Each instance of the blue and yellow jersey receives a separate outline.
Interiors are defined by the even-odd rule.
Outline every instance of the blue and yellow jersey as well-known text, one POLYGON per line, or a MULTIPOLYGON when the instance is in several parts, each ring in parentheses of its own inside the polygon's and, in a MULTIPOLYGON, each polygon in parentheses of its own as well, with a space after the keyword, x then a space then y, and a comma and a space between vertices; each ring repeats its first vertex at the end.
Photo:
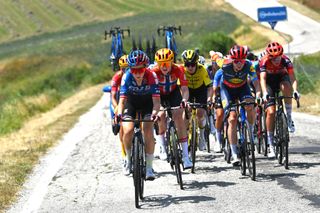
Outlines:
POLYGON ((243 70, 237 71, 239 72, 234 71, 232 63, 224 64, 220 70, 222 71, 222 83, 231 88, 237 88, 243 86, 246 82, 247 84, 248 75, 249 75, 252 81, 256 81, 257 79, 256 71, 255 71, 254 67, 250 61, 248 60, 246 60, 246 61, 242 69, 243 70))

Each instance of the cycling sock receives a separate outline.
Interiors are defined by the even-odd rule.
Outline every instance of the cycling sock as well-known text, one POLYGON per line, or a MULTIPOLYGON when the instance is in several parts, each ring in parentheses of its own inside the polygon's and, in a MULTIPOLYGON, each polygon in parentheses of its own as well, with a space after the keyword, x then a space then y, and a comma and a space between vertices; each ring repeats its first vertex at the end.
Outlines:
POLYGON ((217 130, 216 135, 217 143, 218 141, 221 145, 222 144, 222 140, 223 142, 222 137, 221 130, 217 130))
POLYGON ((292 104, 288 104, 286 103, 285 105, 287 116, 288 121, 292 121, 292 115, 291 117, 292 111, 292 104))
POLYGON ((237 145, 235 144, 231 144, 231 149, 232 155, 237 155, 238 151, 237 153, 237 145))
POLYGON ((158 142, 161 147, 165 147, 165 134, 160 134, 155 136, 157 144, 158 142))
POLYGON ((189 153, 188 152, 188 138, 186 137, 179 140, 181 143, 182 147, 183 151, 182 149, 183 153, 183 157, 188 157, 189 153))
POLYGON ((199 128, 200 130, 200 138, 204 139, 204 134, 205 128, 203 127, 204 128, 199 128))
POLYGON ((131 149, 126 149, 126 158, 127 162, 130 162, 131 160, 131 149))
POLYGON ((269 145, 273 145, 274 136, 273 132, 267 131, 267 136, 268 140, 267 138, 268 142, 269 145))
POLYGON ((146 153, 146 168, 153 168, 153 160, 154 156, 155 155, 151 154, 146 153))

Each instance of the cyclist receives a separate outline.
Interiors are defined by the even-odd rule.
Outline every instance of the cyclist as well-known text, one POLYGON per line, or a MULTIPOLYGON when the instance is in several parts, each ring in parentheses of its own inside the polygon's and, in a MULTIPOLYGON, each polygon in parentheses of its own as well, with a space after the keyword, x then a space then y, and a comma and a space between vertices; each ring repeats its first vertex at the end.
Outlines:
MULTIPOLYGON (((170 107, 175 107, 180 105, 185 107, 188 99, 189 98, 188 83, 185 76, 183 67, 177 65, 173 63, 174 59, 174 55, 173 51, 167 48, 162 48, 156 52, 155 56, 155 60, 158 64, 151 70, 155 72, 159 80, 159 84, 161 97, 161 104, 163 107, 166 103, 170 103, 170 107), (179 79, 180 84, 180 88, 176 85, 179 79)), ((177 130, 179 141, 181 143, 183 151, 183 164, 185 169, 193 167, 189 158, 188 153, 188 139, 186 130, 185 126, 185 122, 183 118, 183 109, 177 109, 172 111, 173 120, 174 120, 177 130)), ((165 144, 165 139, 164 135, 166 128, 165 115, 163 111, 158 114, 160 116, 159 127, 159 133, 156 137, 156 141, 160 143, 160 159, 166 159, 165 144)))
POLYGON ((218 152, 222 152, 223 137, 222 134, 223 123, 224 111, 222 105, 220 91, 220 83, 222 75, 222 70, 218 70, 223 66, 224 61, 222 53, 218 52, 210 51, 209 53, 211 56, 212 63, 213 83, 213 90, 216 91, 214 96, 213 97, 214 104, 215 108, 215 116, 216 120, 215 124, 216 132, 216 141, 214 144, 214 151, 218 152))
MULTIPOLYGON (((229 50, 229 59, 230 63, 225 63, 222 67, 218 72, 222 72, 222 77, 220 85, 222 99, 229 105, 231 103, 235 103, 237 100, 249 102, 252 102, 253 100, 247 81, 249 75, 250 75, 256 89, 258 97, 261 94, 260 88, 255 71, 250 61, 246 60, 247 52, 243 46, 235 45, 229 50)), ((232 156, 232 165, 238 165, 240 160, 239 161, 237 146, 237 113, 235 108, 231 108, 229 114, 228 121, 229 127, 227 132, 231 148, 232 156)), ((255 112, 252 105, 247 105, 245 109, 247 113, 247 117, 249 122, 249 128, 253 137, 254 124, 255 112)), ((214 94, 215 96, 217 92, 215 87, 214 94)))
MULTIPOLYGON (((157 116, 160 106, 160 93, 158 85, 158 81, 156 75, 148 69, 149 59, 143 51, 139 50, 135 50, 130 52, 127 60, 129 68, 123 76, 121 84, 119 105, 117 113, 117 121, 119 118, 128 119, 135 119, 137 111, 141 112, 143 119, 148 119, 157 120, 157 116)), ((143 122, 142 126, 146 147, 146 180, 154 180, 155 176, 152 168, 154 147, 153 124, 149 122, 143 122)), ((131 149, 134 126, 134 122, 122 122, 123 134, 123 141, 126 149, 127 165, 125 175, 129 175, 131 166, 131 149)))
MULTIPOLYGON (((283 47, 277 42, 272 42, 267 45, 266 51, 266 55, 261 59, 259 64, 261 73, 260 74, 261 87, 263 92, 263 99, 267 101, 266 108, 267 106, 266 115, 266 122, 267 134, 268 138, 269 150, 268 157, 272 158, 275 157, 273 142, 274 131, 275 115, 275 100, 273 99, 267 100, 270 95, 270 97, 274 97, 275 93, 281 90, 284 96, 291 96, 293 88, 293 96, 299 98, 300 96, 297 88, 298 84, 294 74, 294 70, 293 65, 289 58, 283 54, 283 47)), ((285 99, 285 106, 287 114, 288 126, 290 132, 294 132, 295 129, 291 114, 292 110, 292 99, 285 99)))
MULTIPOLYGON (((185 73, 188 81, 189 95, 189 101, 192 102, 194 101, 201 104, 207 104, 211 105, 213 92, 212 85, 212 81, 209 76, 205 67, 198 62, 199 56, 196 51, 190 50, 186 50, 182 53, 182 57, 184 64, 185 73)), ((199 150, 202 151, 206 148, 206 143, 204 134, 204 130, 206 123, 206 111, 203 109, 198 109, 197 111, 198 125, 200 129, 199 150)))
MULTIPOLYGON (((120 71, 116 72, 112 79, 111 84, 111 100, 112 106, 110 110, 111 110, 115 111, 111 114, 117 114, 117 110, 119 97, 119 93, 121 81, 121 79, 125 71, 128 66, 127 59, 127 55, 124 55, 120 57, 119 61, 120 71)), ((121 152, 122 160, 124 168, 126 167, 126 154, 122 139, 123 135, 123 133, 122 129, 119 124, 116 124, 113 118, 112 123, 112 128, 114 132, 114 134, 117 134, 119 130, 119 137, 121 145, 121 152)), ((115 116, 111 117, 114 118, 114 117, 115 116)))

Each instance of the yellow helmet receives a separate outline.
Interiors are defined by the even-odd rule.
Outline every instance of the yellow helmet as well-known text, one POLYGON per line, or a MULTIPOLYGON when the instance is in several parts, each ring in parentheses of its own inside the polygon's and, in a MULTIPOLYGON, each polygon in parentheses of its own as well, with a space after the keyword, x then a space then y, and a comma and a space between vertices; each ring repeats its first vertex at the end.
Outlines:
POLYGON ((162 62, 173 61, 174 59, 174 55, 173 51, 167 48, 161 48, 163 49, 159 49, 155 54, 155 61, 158 62, 162 62))
POLYGON ((128 67, 127 59, 128 55, 122 55, 119 59, 119 64, 120 68, 124 68, 128 67))
POLYGON ((198 53, 192 50, 185 50, 182 54, 182 58, 185 64, 186 63, 192 63, 194 64, 198 62, 199 57, 198 53))

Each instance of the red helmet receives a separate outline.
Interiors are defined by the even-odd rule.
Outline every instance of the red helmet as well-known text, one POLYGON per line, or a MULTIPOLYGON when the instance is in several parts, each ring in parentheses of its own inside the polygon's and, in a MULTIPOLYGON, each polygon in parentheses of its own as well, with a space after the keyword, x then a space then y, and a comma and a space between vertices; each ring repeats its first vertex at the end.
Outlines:
POLYGON ((246 59, 248 51, 247 52, 247 48, 242 47, 244 46, 237 45, 235 45, 230 49, 229 54, 232 60, 233 59, 246 59))
POLYGON ((281 56, 283 53, 283 49, 282 45, 281 45, 277 42, 272 42, 270 43, 269 43, 266 49, 267 54, 274 57, 281 56))

